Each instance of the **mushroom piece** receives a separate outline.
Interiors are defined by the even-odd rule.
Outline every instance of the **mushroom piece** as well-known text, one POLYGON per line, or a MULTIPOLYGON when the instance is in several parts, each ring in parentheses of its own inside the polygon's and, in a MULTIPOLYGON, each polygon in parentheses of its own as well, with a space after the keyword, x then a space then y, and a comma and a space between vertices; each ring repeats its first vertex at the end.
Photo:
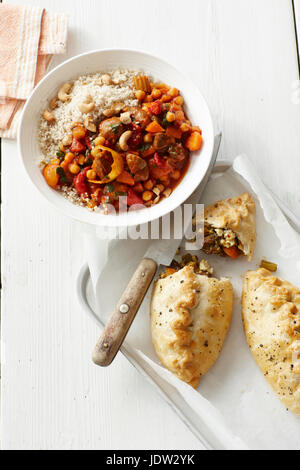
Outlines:
POLYGON ((99 134, 105 138, 107 140, 108 140, 113 143, 116 143, 120 136, 123 132, 124 127, 119 117, 111 117, 113 118, 106 119, 102 121, 99 125, 99 134))
POLYGON ((129 108, 130 115, 133 116, 135 122, 139 124, 142 128, 144 128, 149 124, 151 119, 150 118, 149 114, 141 108, 137 106, 136 106, 129 108))
POLYGON ((125 106, 124 103, 120 102, 115 102, 111 107, 104 110, 103 112, 104 116, 109 117, 115 116, 116 115, 120 113, 120 112, 124 107, 125 106))
POLYGON ((134 182, 147 181, 149 177, 149 169, 146 161, 137 155, 135 154, 129 153, 126 157, 126 161, 130 171, 134 174, 134 182))
POLYGON ((173 143, 174 139, 172 137, 168 136, 163 133, 159 133, 155 135, 153 142, 153 146, 157 152, 158 151, 163 152, 167 150, 169 146, 173 143))
POLYGON ((167 189, 163 191, 163 195, 166 197, 169 197, 170 196, 172 192, 171 188, 167 188, 167 189))
POLYGON ((102 180, 111 172, 111 170, 113 162, 113 158, 109 151, 102 151, 97 154, 92 165, 92 169, 96 172, 97 176, 102 180))
POLYGON ((128 112, 125 112, 120 115, 120 119, 123 124, 127 125, 131 123, 131 119, 130 112, 126 111, 128 112))

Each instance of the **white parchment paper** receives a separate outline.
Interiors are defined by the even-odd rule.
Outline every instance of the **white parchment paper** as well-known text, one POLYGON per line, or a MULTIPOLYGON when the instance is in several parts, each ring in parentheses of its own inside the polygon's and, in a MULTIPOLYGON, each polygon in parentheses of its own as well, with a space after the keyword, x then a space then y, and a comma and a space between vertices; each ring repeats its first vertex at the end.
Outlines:
MULTIPOLYGON (((279 268, 277 275, 295 284, 300 286, 300 237, 289 224, 260 179, 246 156, 239 156, 235 160, 232 168, 223 174, 212 178, 208 184, 201 201, 206 205, 220 199, 235 196, 246 190, 251 193, 257 203, 257 243, 254 260, 250 263, 244 257, 234 261, 195 252, 199 257, 208 259, 214 268, 216 277, 229 277, 233 285, 235 299, 232 325, 220 357, 216 363, 202 379, 196 392, 160 366, 151 341, 149 322, 149 304, 151 293, 150 289, 126 338, 126 344, 137 361, 150 367, 167 382, 175 388, 186 402, 195 411, 195 417, 205 424, 204 430, 215 435, 217 443, 221 441, 226 449, 300 449, 300 420, 287 411, 264 379, 249 350, 244 333, 241 318, 241 295, 243 276, 248 269, 257 269, 263 257, 278 264, 279 268)), ((85 234, 85 251, 91 275, 98 313, 102 320, 106 321, 151 241, 145 240, 103 240, 103 233, 92 231, 85 234)))

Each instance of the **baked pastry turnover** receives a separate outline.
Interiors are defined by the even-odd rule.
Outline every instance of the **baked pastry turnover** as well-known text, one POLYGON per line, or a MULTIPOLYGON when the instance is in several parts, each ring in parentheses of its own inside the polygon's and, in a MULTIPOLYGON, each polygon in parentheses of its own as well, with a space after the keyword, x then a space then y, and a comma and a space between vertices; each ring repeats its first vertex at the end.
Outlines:
POLYGON ((255 271, 250 271, 245 274, 242 301, 242 306, 244 326, 248 344, 255 359, 268 382, 288 409, 300 417, 300 290, 289 282, 279 279, 266 269, 259 269, 255 271))
POLYGON ((254 253, 256 241, 256 208, 255 203, 249 193, 246 192, 237 197, 225 200, 218 201, 205 208, 204 215, 204 244, 202 250, 207 254, 218 254, 222 256, 228 256, 235 259, 242 254, 248 257, 249 261, 251 261, 254 253))
POLYGON ((214 363, 219 356, 231 322, 233 303, 233 290, 230 281, 224 278, 219 280, 195 273, 192 265, 188 265, 163 279, 159 279, 154 285, 151 303, 151 326, 152 340, 157 354, 162 364, 180 379, 197 388, 200 379, 214 363))

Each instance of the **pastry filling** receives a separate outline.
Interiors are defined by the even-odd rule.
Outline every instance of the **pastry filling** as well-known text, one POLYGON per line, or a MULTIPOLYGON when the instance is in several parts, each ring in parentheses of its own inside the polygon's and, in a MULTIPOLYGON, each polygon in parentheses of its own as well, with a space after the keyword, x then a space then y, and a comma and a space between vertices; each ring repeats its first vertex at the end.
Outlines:
POLYGON ((223 256, 228 256, 234 259, 236 259, 239 255, 243 254, 242 246, 238 239, 236 235, 232 230, 224 228, 217 228, 205 223, 204 230, 204 244, 202 249, 207 255, 216 254, 223 256))
POLYGON ((209 265, 208 261, 203 259, 199 260, 197 256, 188 253, 183 255, 179 261, 175 259, 172 261, 171 266, 166 268, 164 272, 160 276, 160 278, 165 278, 178 271, 184 267, 188 265, 192 266, 196 274, 205 275, 209 277, 213 274, 213 268, 209 265))

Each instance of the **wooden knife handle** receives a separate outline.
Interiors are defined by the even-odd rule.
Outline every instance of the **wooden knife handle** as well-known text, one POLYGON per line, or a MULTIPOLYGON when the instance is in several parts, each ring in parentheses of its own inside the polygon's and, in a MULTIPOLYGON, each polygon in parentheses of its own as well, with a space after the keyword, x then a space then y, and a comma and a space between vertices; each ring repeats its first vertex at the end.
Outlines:
POLYGON ((121 346, 132 322, 149 287, 157 269, 157 265, 154 260, 145 258, 140 263, 120 299, 114 312, 108 320, 102 334, 97 343, 94 349, 92 358, 95 363, 100 366, 106 366, 110 365, 121 346))

